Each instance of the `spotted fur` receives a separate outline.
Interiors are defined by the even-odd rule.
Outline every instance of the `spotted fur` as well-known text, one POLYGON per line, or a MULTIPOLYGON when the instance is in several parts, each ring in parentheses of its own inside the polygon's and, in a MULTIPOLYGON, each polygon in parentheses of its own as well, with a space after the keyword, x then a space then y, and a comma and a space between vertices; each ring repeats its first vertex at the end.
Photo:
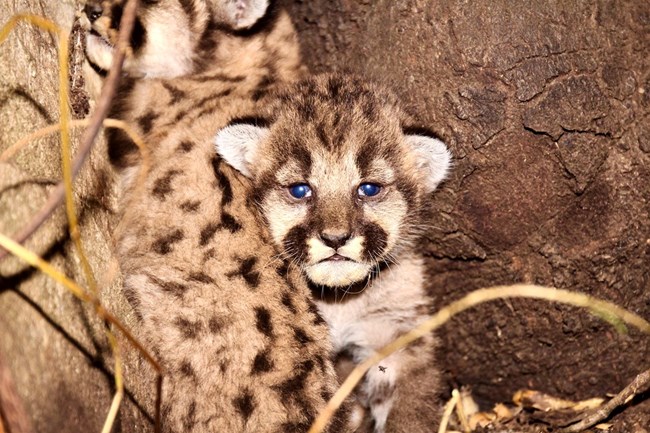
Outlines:
MULTIPOLYGON (((255 201, 260 207, 274 242, 283 252, 285 260, 306 275, 318 300, 318 309, 327 323, 339 360, 344 354, 357 364, 428 317, 431 302, 423 287, 424 272, 422 262, 414 247, 423 227, 427 196, 444 179, 450 163, 450 155, 443 143, 420 127, 402 110, 393 94, 353 76, 324 75, 306 79, 279 92, 267 110, 265 120, 257 123, 235 122, 219 132, 215 139, 218 151, 230 164, 252 179, 255 201)), ((369 416, 359 423, 377 433, 388 432, 420 433, 435 431, 439 417, 437 401, 437 373, 434 357, 435 338, 427 334, 419 342, 388 357, 368 372, 358 392, 358 401, 369 416)))
MULTIPOLYGON (((147 147, 145 159, 126 134, 114 129, 107 134, 110 157, 121 177, 120 221, 114 235, 126 296, 139 319, 138 334, 159 357, 167 372, 163 393, 165 430, 171 432, 305 432, 338 385, 330 358, 331 346, 326 326, 312 304, 306 282, 299 273, 285 267, 246 199, 252 194, 249 181, 218 158, 211 141, 215 133, 233 119, 255 116, 262 97, 280 82, 296 79, 301 70, 294 31, 285 13, 278 11, 265 12, 266 1, 145 0, 137 15, 136 32, 123 78, 110 115, 127 121, 143 137, 147 147), (159 32, 163 26, 168 29, 168 37, 159 32)), ((85 10, 89 29, 88 58, 101 68, 109 66, 122 1, 89 2, 85 10)), ((329 431, 346 431, 345 421, 334 421, 329 431)))

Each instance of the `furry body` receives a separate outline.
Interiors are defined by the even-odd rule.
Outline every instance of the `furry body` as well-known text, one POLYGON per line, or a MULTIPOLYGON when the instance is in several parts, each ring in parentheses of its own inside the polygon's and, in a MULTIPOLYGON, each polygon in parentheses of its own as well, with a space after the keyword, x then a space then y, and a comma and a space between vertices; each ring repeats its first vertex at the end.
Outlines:
MULTIPOLYGON (((255 114, 260 101, 276 83, 295 79, 302 71, 294 31, 285 13, 273 12, 259 28, 248 28, 260 18, 259 10, 266 2, 161 1, 144 3, 136 22, 137 39, 132 38, 133 52, 124 67, 128 75, 122 82, 110 116, 132 123, 147 145, 145 159, 127 136, 118 130, 108 132, 110 158, 122 175, 121 220, 114 234, 126 295, 141 323, 138 332, 168 370, 163 391, 163 413, 167 432, 305 432, 338 385, 332 363, 327 328, 316 308, 302 276, 279 261, 262 224, 246 200, 251 194, 249 181, 220 160, 211 143, 216 131, 234 119, 255 114), (173 40, 165 39, 164 26, 173 40)), ((90 2, 85 11, 92 29, 88 43, 88 59, 102 70, 110 64, 110 50, 122 2, 90 2)), ((330 431, 345 430, 335 422, 330 431)))
MULTIPOLYGON (((355 77, 340 75, 324 75, 304 80, 280 92, 267 110, 265 119, 254 124, 236 122, 219 132, 216 138, 217 149, 229 163, 253 180, 255 201, 260 207, 275 243, 283 251, 285 259, 303 272, 310 282, 319 308, 329 327, 336 353, 358 363, 428 317, 430 301, 423 287, 423 264, 413 248, 422 228, 427 195, 443 180, 449 167, 450 156, 444 144, 415 125, 414 120, 403 110, 393 94, 355 77)), ((369 415, 369 428, 376 432, 429 432, 435 430, 439 417, 437 399, 437 374, 433 353, 436 340, 428 334, 416 344, 393 354, 368 373, 358 391, 359 404, 369 415)))

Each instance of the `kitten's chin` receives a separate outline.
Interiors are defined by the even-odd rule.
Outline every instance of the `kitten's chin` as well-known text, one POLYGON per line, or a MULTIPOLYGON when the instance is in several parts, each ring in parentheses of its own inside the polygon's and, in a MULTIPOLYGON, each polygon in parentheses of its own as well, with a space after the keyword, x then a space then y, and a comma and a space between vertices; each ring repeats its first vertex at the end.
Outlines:
POLYGON ((311 265, 304 266, 304 271, 310 281, 316 284, 331 287, 335 287, 348 286, 363 280, 369 275, 372 269, 371 265, 350 261, 326 261, 311 265))

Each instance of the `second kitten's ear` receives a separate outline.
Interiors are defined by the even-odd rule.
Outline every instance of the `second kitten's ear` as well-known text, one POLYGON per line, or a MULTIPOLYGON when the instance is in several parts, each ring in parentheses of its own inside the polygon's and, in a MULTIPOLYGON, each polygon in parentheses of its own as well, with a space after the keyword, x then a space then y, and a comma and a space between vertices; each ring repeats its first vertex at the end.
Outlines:
POLYGON ((225 23, 234 30, 243 30, 251 27, 264 16, 269 6, 269 0, 221 0, 217 2, 218 14, 225 23))
POLYGON ((235 121, 219 131, 215 137, 215 144, 217 152, 227 163, 247 177, 252 178, 254 174, 253 165, 261 142, 265 139, 268 134, 269 129, 265 126, 259 126, 249 123, 241 123, 241 121, 235 121))

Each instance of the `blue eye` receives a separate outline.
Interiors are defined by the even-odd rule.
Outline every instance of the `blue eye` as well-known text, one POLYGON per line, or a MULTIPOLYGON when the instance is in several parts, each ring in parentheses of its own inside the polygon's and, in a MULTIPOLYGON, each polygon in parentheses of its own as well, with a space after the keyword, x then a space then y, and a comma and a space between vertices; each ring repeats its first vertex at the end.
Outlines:
POLYGON ((307 198, 312 196, 312 191, 309 185, 304 183, 302 184, 296 184, 289 187, 289 192, 293 198, 300 199, 307 198))
POLYGON ((372 183, 363 183, 358 188, 357 192, 360 197, 372 197, 377 195, 381 192, 382 186, 372 183))

